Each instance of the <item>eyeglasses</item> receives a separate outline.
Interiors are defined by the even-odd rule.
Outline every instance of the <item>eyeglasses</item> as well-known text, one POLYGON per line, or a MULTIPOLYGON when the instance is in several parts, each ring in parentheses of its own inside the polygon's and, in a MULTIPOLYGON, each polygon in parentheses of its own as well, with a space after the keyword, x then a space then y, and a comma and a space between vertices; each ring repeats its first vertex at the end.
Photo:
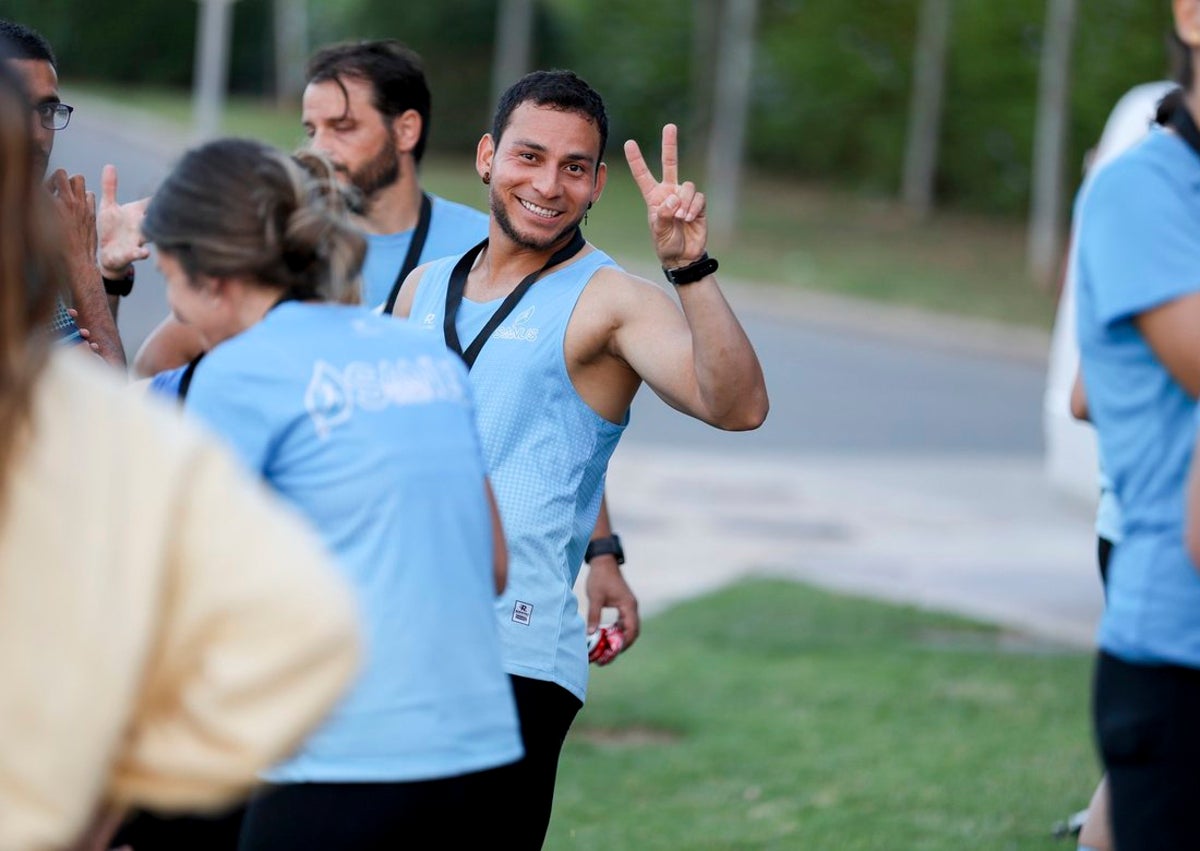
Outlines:
POLYGON ((59 102, 47 102, 35 106, 34 111, 38 114, 41 126, 46 129, 56 131, 66 128, 75 107, 59 102))

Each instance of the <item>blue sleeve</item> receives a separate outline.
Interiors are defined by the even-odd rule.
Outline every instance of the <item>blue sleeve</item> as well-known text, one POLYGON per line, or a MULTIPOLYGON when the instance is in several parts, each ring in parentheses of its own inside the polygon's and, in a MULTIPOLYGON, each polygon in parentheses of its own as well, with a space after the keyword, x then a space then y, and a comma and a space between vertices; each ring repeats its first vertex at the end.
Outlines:
POLYGON ((1104 325, 1112 325, 1200 289, 1200 199, 1192 185, 1194 181, 1146 163, 1117 161, 1099 174, 1083 206, 1080 228, 1080 260, 1090 286, 1097 319, 1104 325))
POLYGON ((205 424, 231 447, 249 470, 260 477, 266 472, 275 432, 269 413, 273 382, 269 370, 262 364, 242 365, 214 350, 205 359, 204 368, 196 371, 184 409, 205 424))
POLYGON ((149 387, 150 393, 177 402, 179 401, 179 391, 183 376, 187 369, 187 365, 158 373, 150 380, 149 387))

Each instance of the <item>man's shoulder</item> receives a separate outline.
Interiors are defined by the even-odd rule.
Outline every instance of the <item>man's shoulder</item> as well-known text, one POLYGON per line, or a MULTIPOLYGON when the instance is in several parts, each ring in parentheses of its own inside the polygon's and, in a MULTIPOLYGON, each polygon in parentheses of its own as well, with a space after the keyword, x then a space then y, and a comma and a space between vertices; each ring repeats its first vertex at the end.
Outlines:
POLYGON ((436 255, 425 252, 426 256, 440 256, 444 254, 456 253, 460 254, 487 236, 489 220, 488 215, 472 207, 437 196, 432 195, 433 207, 429 238, 431 243, 439 247, 440 253, 436 255))
POLYGON ((438 216, 451 217, 463 222, 468 222, 480 225, 486 230, 488 222, 488 214, 468 205, 454 201, 435 194, 429 193, 433 206, 433 215, 438 216))
POLYGON ((1128 203, 1144 197, 1153 202, 1160 200, 1155 194, 1162 192, 1174 193, 1200 180, 1200 160, 1179 135, 1160 129, 1153 129, 1144 139, 1100 168, 1090 182, 1089 199, 1096 203, 1107 203, 1116 195, 1128 203))

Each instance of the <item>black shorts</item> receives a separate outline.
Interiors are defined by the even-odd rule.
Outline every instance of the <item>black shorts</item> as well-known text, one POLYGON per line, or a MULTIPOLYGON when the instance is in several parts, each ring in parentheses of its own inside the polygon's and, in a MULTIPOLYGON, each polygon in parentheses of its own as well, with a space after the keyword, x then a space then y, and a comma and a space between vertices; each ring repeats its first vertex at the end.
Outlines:
POLYGON ((1097 661, 1093 710, 1097 738, 1109 780, 1113 834, 1120 851, 1147 851, 1151 849, 1180 849, 1196 847, 1195 811, 1200 797, 1200 670, 1178 666, 1130 664, 1102 651, 1097 661))

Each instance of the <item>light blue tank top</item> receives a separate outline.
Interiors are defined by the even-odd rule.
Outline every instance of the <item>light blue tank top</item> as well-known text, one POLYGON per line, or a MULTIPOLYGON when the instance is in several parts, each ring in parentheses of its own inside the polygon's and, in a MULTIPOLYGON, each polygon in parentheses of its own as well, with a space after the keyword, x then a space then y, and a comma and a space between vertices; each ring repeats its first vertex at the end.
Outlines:
MULTIPOLYGON (((585 646, 585 627, 572 589, 598 514, 607 464, 629 418, 619 425, 605 420, 581 399, 570 381, 564 355, 565 331, 580 295, 598 268, 616 264, 602 251, 594 250, 538 280, 483 346, 470 374, 484 456, 494 488, 509 546, 508 587, 496 603, 505 669, 511 674, 558 683, 580 699, 585 699, 588 670, 585 646)), ((442 339, 447 285, 456 256, 434 262, 422 275, 409 320, 442 339)), ((460 341, 466 349, 500 305, 501 299, 480 304, 464 299, 455 318, 460 341)))
MULTIPOLYGON (((418 265, 450 255, 460 255, 487 236, 488 215, 467 206, 431 194, 432 205, 429 231, 418 261, 418 265)), ((368 249, 362 272, 364 307, 375 307, 385 302, 407 255, 416 228, 393 234, 367 234, 368 249)))
POLYGON ((477 771, 515 761, 522 753, 511 686, 502 668, 493 605, 491 522, 484 486, 484 465, 473 423, 468 379, 460 361, 413 328, 358 308, 290 302, 278 306, 255 326, 215 347, 196 368, 185 408, 225 437, 245 463, 313 524, 358 598, 367 657, 353 688, 298 752, 267 775, 275 782, 382 782, 428 780, 477 771))

